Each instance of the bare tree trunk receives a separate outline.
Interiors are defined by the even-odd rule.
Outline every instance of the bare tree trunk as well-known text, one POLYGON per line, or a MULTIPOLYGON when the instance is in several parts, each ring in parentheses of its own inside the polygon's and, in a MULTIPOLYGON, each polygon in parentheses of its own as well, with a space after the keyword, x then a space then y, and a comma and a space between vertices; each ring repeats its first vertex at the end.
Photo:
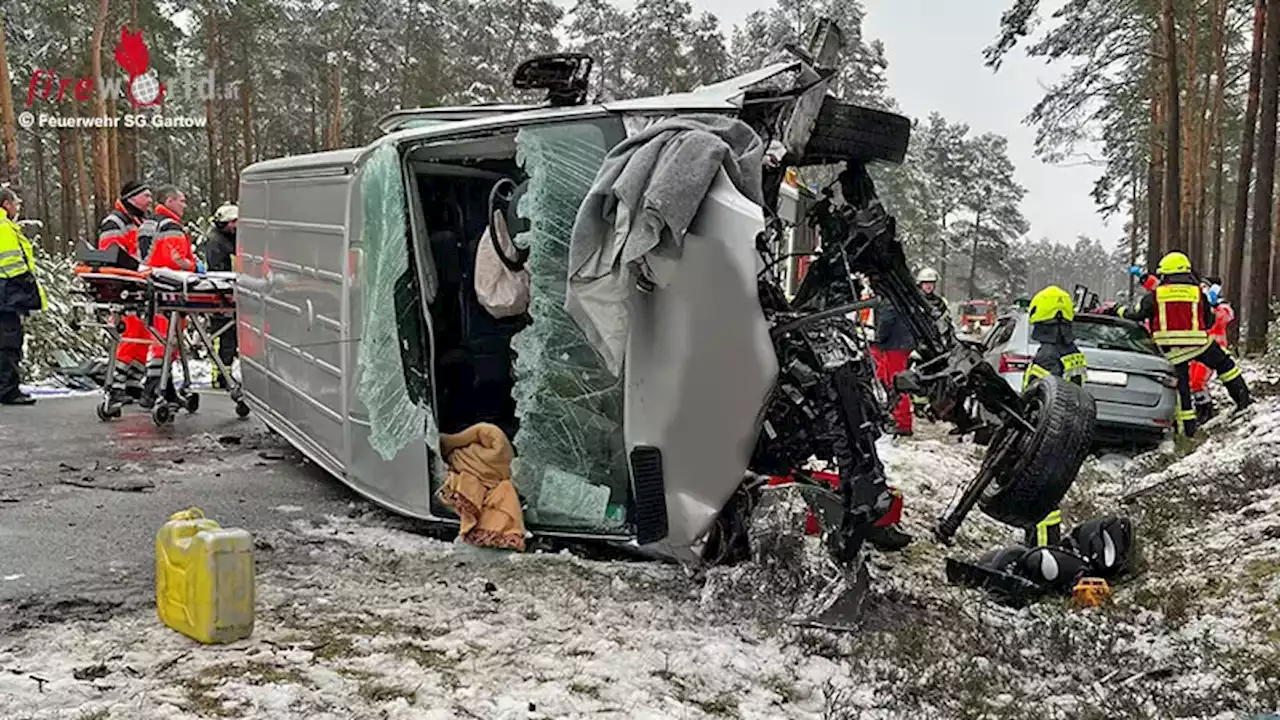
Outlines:
MULTIPOLYGON (((1135 166, 1131 179, 1131 217, 1129 231, 1128 256, 1129 266, 1137 265, 1139 224, 1140 220, 1138 188, 1141 181, 1139 168, 1135 166)), ((1130 273, 1128 287, 1128 298, 1132 303, 1136 278, 1130 273)))
POLYGON ((333 65, 332 71, 333 114, 331 120, 330 138, 327 149, 339 149, 342 144, 342 110, 341 59, 333 65))
MULTIPOLYGON (((254 153, 254 144, 252 114, 252 74, 250 68, 249 48, 252 44, 252 40, 243 44, 244 50, 242 57, 242 113, 243 157, 242 167, 246 167, 253 163, 254 153)), ((236 187, 232 189, 232 195, 238 195, 238 182, 236 187)), ((248 33, 253 33, 251 28, 248 33)))
POLYGON ((71 165, 73 151, 71 143, 72 131, 68 129, 56 129, 58 144, 58 165, 61 208, 60 235, 61 239, 56 252, 60 258, 70 246, 76 234, 76 219, 74 186, 75 182, 71 165))
MULTIPOLYGON (((1146 256, 1148 265, 1153 267, 1164 251, 1163 215, 1164 129, 1161 91, 1165 69, 1163 64, 1153 61, 1148 82, 1148 95, 1151 109, 1150 130, 1150 159, 1147 182, 1148 215, 1146 256)), ((1151 52, 1153 58, 1158 58, 1163 53, 1161 32, 1151 32, 1151 52)))
MULTIPOLYGON (((120 174, 118 152, 118 137, 116 128, 112 127, 106 129, 108 172, 108 186, 111 192, 117 192, 120 187, 120 174)), ((114 107, 112 111, 114 115, 114 107)))
POLYGON ((41 245, 47 250, 52 250, 54 245, 51 219, 49 215, 47 177, 47 170, 45 166, 45 154, 44 141, 40 131, 34 130, 30 132, 35 159, 35 205, 39 214, 39 218, 49 226, 49 231, 41 233, 41 245))
POLYGON ((1164 251, 1162 227, 1163 227, 1163 167, 1164 159, 1162 129, 1162 114, 1158 94, 1153 92, 1151 99, 1151 161, 1148 165, 1147 190, 1148 208, 1147 241, 1146 257, 1148 266, 1153 267, 1164 251))
POLYGON ((974 237, 971 249, 970 271, 966 289, 967 293, 967 300, 978 297, 976 278, 977 257, 979 249, 981 221, 982 217, 980 212, 976 214, 973 233, 974 237))
POLYGON ((20 186, 20 180, 16 126, 11 90, 11 81, 9 73, 4 36, 3 16, 0 14, 0 123, 3 127, 3 141, 5 157, 5 166, 0 177, 0 181, 6 181, 20 186))
MULTIPOLYGON (((108 212, 112 193, 109 187, 111 179, 107 142, 107 130, 102 128, 91 129, 93 182, 95 206, 95 217, 102 217, 108 212)), ((101 57, 102 45, 109 8, 109 0, 100 0, 90 48, 91 55, 92 95, 93 99, 92 114, 98 117, 105 117, 107 113, 106 105, 101 92, 103 74, 101 57)))
POLYGON ((1248 334, 1246 346, 1249 352, 1262 353, 1267 349, 1266 335, 1271 317, 1270 308, 1270 282, 1272 214, 1276 157, 1278 102, 1280 96, 1280 0, 1267 0, 1266 37, 1263 64, 1259 113, 1257 179, 1255 185, 1252 243, 1251 292, 1248 334))
POLYGON ((1216 276, 1222 274, 1225 264, 1222 260, 1223 202, 1224 169, 1225 163, 1223 121, 1226 79, 1225 60, 1226 55, 1225 26, 1227 7, 1226 0, 1217 0, 1215 11, 1215 74, 1217 78, 1212 111, 1211 128, 1214 135, 1215 158, 1213 195, 1212 204, 1213 222, 1209 248, 1211 255, 1211 273, 1216 276))
POLYGON ((1162 20, 1165 41, 1166 91, 1166 138, 1170 141, 1166 158, 1165 177, 1164 240, 1161 245, 1167 250, 1185 249, 1180 224, 1179 190, 1181 185, 1180 162, 1179 153, 1173 144, 1179 136, 1181 125, 1180 117, 1179 78, 1177 62, 1177 49, 1173 0, 1163 0, 1162 20))
MULTIPOLYGON (((206 189, 210 198, 219 197, 221 192, 218 183, 218 156, 219 144, 217 118, 214 99, 212 96, 206 99, 206 121, 208 152, 208 185, 206 189)), ((215 74, 218 61, 218 29, 216 3, 211 0, 208 4, 207 27, 207 69, 215 74)))
MULTIPOLYGON (((80 130, 76 129, 74 135, 74 147, 77 169, 81 219, 83 225, 84 237, 87 242, 92 243, 96 240, 94 226, 98 218, 94 213, 90 203, 89 182, 85 158, 83 139, 80 130)), ((73 107, 76 115, 80 116, 78 103, 73 102, 73 107)))
POLYGON ((1190 16, 1189 43, 1187 62, 1185 102, 1181 113, 1182 125, 1181 131, 1182 143, 1179 220, 1180 224, 1180 245, 1191 258, 1193 264, 1198 262, 1195 234, 1194 215, 1197 160, 1199 156, 1198 139, 1196 132, 1198 107, 1196 101, 1196 73, 1198 66, 1198 8, 1193 6, 1190 16))
MULTIPOLYGON (((120 181, 127 181, 140 179, 137 164, 137 129, 122 127, 118 130, 117 145, 117 188, 120 181)), ((130 24, 136 28, 138 24, 137 15, 137 0, 132 0, 131 9, 130 24)))
MULTIPOLYGON (((1267 14, 1266 0, 1255 0, 1254 39, 1250 63, 1250 77, 1237 177, 1236 194, 1226 290, 1232 305, 1244 312, 1243 297, 1243 268, 1246 226, 1248 219, 1250 179, 1253 170, 1255 133, 1258 112, 1261 76, 1261 64, 1264 45, 1267 14)), ((1232 343, 1238 341, 1240 323, 1233 323, 1229 329, 1232 343)))

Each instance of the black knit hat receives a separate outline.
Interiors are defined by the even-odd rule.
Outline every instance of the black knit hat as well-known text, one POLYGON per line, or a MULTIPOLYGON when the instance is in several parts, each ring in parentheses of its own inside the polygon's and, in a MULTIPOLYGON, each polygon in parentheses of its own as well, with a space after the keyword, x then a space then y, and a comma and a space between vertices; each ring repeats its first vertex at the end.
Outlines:
POLYGON ((124 183, 121 189, 120 196, 121 200, 127 200, 144 192, 148 192, 150 189, 148 185, 135 180, 131 180, 124 183))

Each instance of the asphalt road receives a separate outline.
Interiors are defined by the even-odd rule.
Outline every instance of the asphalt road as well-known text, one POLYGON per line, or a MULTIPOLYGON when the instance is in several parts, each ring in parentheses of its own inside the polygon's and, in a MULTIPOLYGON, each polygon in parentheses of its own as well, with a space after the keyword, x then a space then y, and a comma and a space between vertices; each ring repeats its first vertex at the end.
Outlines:
POLYGON ((254 419, 238 420, 226 395, 206 393, 198 414, 181 414, 173 425, 159 430, 141 410, 127 407, 123 419, 103 424, 95 416, 96 396, 44 399, 31 408, 0 407, 0 593, 0 633, 36 619, 51 620, 154 601, 154 536, 171 513, 196 505, 221 524, 257 532, 285 527, 301 519, 346 514, 357 498, 334 479, 304 459, 254 419))

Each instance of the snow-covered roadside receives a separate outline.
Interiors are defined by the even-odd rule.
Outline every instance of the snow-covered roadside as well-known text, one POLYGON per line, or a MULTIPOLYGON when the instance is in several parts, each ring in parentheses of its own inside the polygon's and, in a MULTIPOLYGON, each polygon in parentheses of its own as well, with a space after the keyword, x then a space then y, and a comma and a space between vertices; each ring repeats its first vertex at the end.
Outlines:
POLYGON ((1082 612, 1054 599, 1018 612, 995 606, 981 593, 946 585, 942 561, 949 555, 972 558, 1018 534, 974 512, 950 549, 933 544, 928 531, 962 482, 975 472, 979 450, 925 425, 915 441, 880 443, 886 468, 907 499, 905 524, 918 541, 898 556, 873 555, 872 590, 864 625, 856 634, 795 626, 713 593, 717 586, 666 564, 589 561, 570 555, 492 553, 421 537, 377 512, 259 536, 259 624, 252 639, 226 647, 203 648, 160 626, 151 612, 40 627, 0 640, 0 717, 31 718, 364 718, 702 717, 937 718, 1239 717, 1245 712, 1275 711, 1280 703, 1280 611, 1280 520, 1280 399, 1265 396, 1244 418, 1215 420, 1192 452, 1166 447, 1137 459, 1111 456, 1090 460, 1063 508, 1069 525, 1100 513, 1122 512, 1137 519, 1144 566, 1136 578, 1117 587, 1112 606, 1082 612))
MULTIPOLYGON (((38 381, 21 385, 22 391, 37 398, 80 397, 100 394, 100 389, 86 390, 74 386, 56 374, 52 374, 38 381)), ((208 389, 212 387, 213 363, 208 360, 190 360, 189 365, 191 372, 191 387, 197 389, 208 389)), ((239 379, 239 366, 238 361, 232 368, 233 375, 239 379)), ((177 370, 179 382, 182 378, 180 370, 177 370)))

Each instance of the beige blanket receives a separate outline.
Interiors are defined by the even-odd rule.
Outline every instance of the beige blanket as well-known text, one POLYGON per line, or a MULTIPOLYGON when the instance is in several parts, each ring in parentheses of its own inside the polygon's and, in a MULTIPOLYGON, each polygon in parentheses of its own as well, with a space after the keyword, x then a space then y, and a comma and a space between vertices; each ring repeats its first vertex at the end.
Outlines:
POLYGON ((525 529, 518 495, 511 481, 511 464, 514 454, 512 446, 502 430, 495 425, 483 423, 471 426, 459 433, 441 436, 441 450, 449 467, 447 480, 440 493, 441 499, 461 517, 459 538, 474 545, 523 551, 525 547, 525 529))

